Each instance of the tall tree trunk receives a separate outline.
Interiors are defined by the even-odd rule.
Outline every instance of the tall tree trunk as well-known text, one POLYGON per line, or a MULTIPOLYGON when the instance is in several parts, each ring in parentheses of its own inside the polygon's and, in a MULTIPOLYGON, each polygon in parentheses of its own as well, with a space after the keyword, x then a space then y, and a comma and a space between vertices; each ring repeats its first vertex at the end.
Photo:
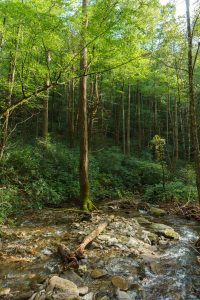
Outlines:
POLYGON ((175 147, 174 156, 174 161, 175 165, 177 160, 178 160, 179 156, 179 152, 178 135, 178 114, 177 99, 175 95, 174 104, 174 149, 175 147))
MULTIPOLYGON (((49 116, 48 112, 49 100, 49 90, 47 90, 46 95, 46 96, 43 100, 43 115, 42 132, 42 136, 46 144, 48 137, 48 120, 49 116)), ((51 54, 49 49, 47 50, 46 51, 46 58, 47 68, 49 69, 51 58, 51 54)), ((49 86, 50 84, 50 75, 48 70, 46 77, 47 75, 46 85, 49 86)))
POLYGON ((69 141, 70 147, 72 147, 74 146, 75 128, 75 81, 73 78, 70 82, 69 80, 67 95, 66 100, 67 117, 67 121, 69 133, 69 141))
POLYGON ((186 6, 187 25, 188 45, 188 72, 189 88, 189 92, 190 114, 191 131, 192 137, 192 144, 194 153, 195 167, 196 175, 196 179, 198 194, 199 204, 200 202, 200 154, 199 147, 198 134, 198 130, 196 116, 196 107, 194 93, 194 86, 193 71, 194 67, 193 62, 193 56, 192 52, 193 44, 193 39, 190 20, 190 5, 189 0, 185 0, 186 6))
POLYGON ((115 145, 118 146, 119 146, 120 136, 120 126, 119 122, 120 124, 119 120, 120 122, 119 111, 119 106, 117 102, 115 105, 115 145))
POLYGON ((138 131, 138 148, 139 152, 141 152, 142 146, 142 137, 141 122, 141 92, 140 94, 139 89, 137 89, 137 123, 138 127, 137 125, 138 131))
POLYGON ((180 123, 181 135, 182 146, 183 156, 182 156, 186 161, 187 157, 186 153, 185 140, 185 133, 184 118, 184 110, 182 109, 180 109, 179 114, 180 123))
POLYGON ((90 111, 90 117, 88 123, 89 142, 89 147, 91 147, 92 139, 93 127, 95 118, 97 114, 100 103, 100 98, 101 100, 99 89, 98 81, 98 77, 97 74, 95 78, 94 91, 92 93, 93 96, 91 97, 92 99, 92 103, 90 111))
POLYGON ((188 106, 187 113, 187 137, 188 141, 187 148, 187 158, 190 163, 191 155, 191 131, 190 116, 190 110, 188 106))
POLYGON ((87 57, 86 36, 86 32, 88 24, 88 18, 87 14, 88 6, 88 0, 82 0, 82 15, 83 19, 82 28, 82 39, 81 46, 82 52, 81 50, 80 67, 81 74, 80 83, 80 95, 79 116, 80 138, 80 172, 79 176, 80 182, 80 197, 84 211, 88 211, 92 209, 92 204, 90 196, 89 180, 88 175, 89 177, 88 170, 88 137, 87 114, 87 78, 86 74, 87 70, 87 57))
POLYGON ((168 146, 169 143, 169 118, 170 102, 170 93, 168 88, 167 103, 166 118, 166 140, 168 146))
POLYGON ((127 155, 130 155, 130 118, 131 102, 131 87, 129 82, 128 89, 128 101, 127 116, 127 155))
POLYGON ((124 83, 123 81, 122 92, 121 102, 122 108, 122 136, 123 150, 123 154, 127 153, 126 152, 126 140, 125 125, 125 112, 124 97, 124 83))
POLYGON ((153 113, 154 121, 153 127, 154 135, 158 134, 158 115, 157 100, 155 94, 154 96, 154 101, 153 105, 154 105, 153 109, 154 109, 153 113))

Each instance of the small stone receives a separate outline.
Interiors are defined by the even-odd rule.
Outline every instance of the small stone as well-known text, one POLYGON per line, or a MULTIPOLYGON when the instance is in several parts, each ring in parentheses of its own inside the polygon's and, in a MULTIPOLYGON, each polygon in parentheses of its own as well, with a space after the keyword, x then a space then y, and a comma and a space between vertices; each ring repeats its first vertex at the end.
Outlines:
POLYGON ((154 273, 159 273, 161 271, 161 267, 160 266, 157 262, 154 261, 153 260, 150 264, 151 271, 154 273))
POLYGON ((143 225, 150 224, 152 223, 147 219, 143 217, 137 217, 134 219, 136 219, 138 223, 143 225))
POLYGON ((168 238, 175 239, 179 239, 180 237, 178 233, 174 231, 175 230, 171 227, 163 224, 156 223, 153 223, 150 225, 150 229, 154 230, 155 232, 168 238))
POLYGON ((151 214, 158 217, 166 215, 168 213, 164 210, 159 208, 153 207, 151 207, 149 211, 150 211, 151 214))
POLYGON ((118 239, 114 238, 110 238, 108 241, 108 245, 111 246, 112 245, 116 245, 118 243, 118 239))
POLYGON ((97 279, 102 277, 106 275, 107 275, 107 271, 102 269, 95 269, 93 270, 92 270, 91 274, 90 274, 93 279, 97 279))
POLYGON ((123 291, 117 290, 116 295, 118 300, 134 300, 134 298, 129 295, 125 292, 123 291))
POLYGON ((79 271, 83 272, 83 273, 87 272, 87 265, 79 265, 79 271))
POLYGON ((0 291, 0 296, 4 296, 9 295, 11 289, 9 288, 1 288, 0 291))
POLYGON ((59 276, 65 279, 67 279, 73 282, 78 286, 83 286, 83 282, 84 283, 82 278, 75 272, 72 270, 68 270, 66 271, 62 274, 59 276))
POLYGON ((108 235, 99 235, 98 238, 99 240, 108 241, 112 238, 108 235))
POLYGON ((95 242, 92 242, 90 246, 90 249, 96 249, 101 248, 99 244, 95 242))
POLYGON ((118 288, 125 291, 128 290, 128 283, 125 278, 124 278, 120 276, 113 276, 111 280, 113 285, 118 288))
POLYGON ((88 293, 89 289, 88 286, 80 286, 78 287, 79 295, 82 296, 83 296, 88 293))
POLYGON ((137 244, 138 246, 138 240, 132 237, 130 237, 129 241, 128 239, 127 247, 131 248, 136 246, 137 244))
MULTIPOLYGON (((56 293, 61 296, 65 295, 66 299, 68 297, 74 297, 74 298, 79 296, 79 292, 77 286, 71 281, 62 278, 57 276, 53 276, 49 281, 46 290, 46 292, 53 292, 55 288, 56 289, 56 293)), ((62 299, 61 297, 60 299, 62 299)))
POLYGON ((95 293, 91 292, 87 294, 82 297, 83 300, 93 300, 93 296, 94 294, 95 293))

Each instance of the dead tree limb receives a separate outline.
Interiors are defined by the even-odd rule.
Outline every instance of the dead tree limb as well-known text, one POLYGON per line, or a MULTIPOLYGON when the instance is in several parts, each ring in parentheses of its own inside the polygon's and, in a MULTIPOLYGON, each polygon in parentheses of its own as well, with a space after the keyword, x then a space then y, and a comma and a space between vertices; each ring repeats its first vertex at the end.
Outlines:
POLYGON ((104 223, 100 223, 96 229, 92 231, 89 235, 85 237, 83 241, 75 251, 75 253, 77 257, 79 256, 83 256, 84 251, 87 245, 95 239, 108 225, 108 223, 106 222, 102 222, 104 223))
POLYGON ((101 222, 96 229, 93 230, 90 234, 85 237, 83 241, 74 252, 70 251, 70 249, 61 243, 58 247, 58 253, 60 254, 61 258, 64 263, 68 262, 71 263, 74 268, 78 268, 78 260, 84 258, 84 253, 86 246, 94 240, 108 225, 108 222, 101 222))

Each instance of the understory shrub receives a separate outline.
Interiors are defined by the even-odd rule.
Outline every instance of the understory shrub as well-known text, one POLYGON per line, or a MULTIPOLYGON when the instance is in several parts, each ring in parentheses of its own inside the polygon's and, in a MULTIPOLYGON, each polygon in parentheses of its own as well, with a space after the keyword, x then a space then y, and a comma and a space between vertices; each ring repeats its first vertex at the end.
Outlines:
POLYGON ((15 187, 11 186, 6 186, 8 187, 1 187, 0 190, 0 225, 6 217, 13 212, 14 208, 17 207, 18 203, 17 203, 19 199, 17 195, 18 193, 17 189, 15 187))
POLYGON ((165 184, 165 188, 163 188, 163 184, 160 183, 152 186, 148 186, 145 191, 144 195, 144 199, 150 202, 157 203, 161 201, 167 200, 182 201, 189 201, 193 202, 197 200, 197 190, 195 186, 193 185, 187 185, 183 182, 181 181, 176 181, 172 182, 168 182, 165 184))
MULTIPOLYGON (((77 201, 79 197, 79 150, 67 148, 65 144, 49 142, 46 146, 38 140, 37 143, 29 145, 19 144, 11 147, 0 163, 0 220, 4 218, 9 214, 14 211, 21 208, 41 208, 45 206, 59 206, 70 200, 77 201)), ((108 198, 120 198, 124 196, 129 196, 138 191, 144 193, 145 199, 152 202, 157 202, 163 199, 192 199, 196 199, 196 191, 194 183, 194 171, 192 166, 187 166, 180 169, 179 179, 175 179, 174 182, 168 182, 170 177, 166 166, 162 167, 161 164, 145 157, 141 158, 123 155, 118 148, 114 147, 100 152, 90 154, 89 162, 89 177, 92 199, 97 200, 108 198), (162 183, 163 177, 163 168, 166 182, 164 193, 162 183)))

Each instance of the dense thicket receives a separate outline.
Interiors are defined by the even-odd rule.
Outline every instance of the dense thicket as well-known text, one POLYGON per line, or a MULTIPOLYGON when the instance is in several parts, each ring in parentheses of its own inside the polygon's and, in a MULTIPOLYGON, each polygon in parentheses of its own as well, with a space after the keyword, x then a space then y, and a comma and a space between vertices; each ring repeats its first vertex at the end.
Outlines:
POLYGON ((82 5, 76 0, 23 0, 5 0, 0 2, 0 91, 0 156, 1 160, 0 197, 2 214, 21 205, 31 206, 60 205, 70 199, 77 202, 79 198, 79 176, 82 187, 82 201, 89 193, 89 188, 93 199, 112 198, 142 192, 145 198, 152 201, 163 199, 180 199, 193 200, 197 199, 193 166, 195 148, 192 121, 197 113, 197 126, 198 128, 199 104, 195 102, 197 112, 191 110, 191 105, 188 80, 188 41, 192 41, 192 67, 194 99, 198 100, 199 90, 199 60, 198 56, 199 44, 197 40, 199 33, 199 10, 198 6, 191 21, 191 36, 187 38, 186 18, 175 18, 175 6, 171 4, 162 7, 157 0, 125 0, 82 1, 82 5), (87 182, 87 158, 84 162, 85 171, 79 175, 79 159, 81 155, 81 166, 87 155, 87 148, 89 148, 89 185, 83 194, 84 186, 87 182), (81 154, 78 149, 81 140, 81 154))

